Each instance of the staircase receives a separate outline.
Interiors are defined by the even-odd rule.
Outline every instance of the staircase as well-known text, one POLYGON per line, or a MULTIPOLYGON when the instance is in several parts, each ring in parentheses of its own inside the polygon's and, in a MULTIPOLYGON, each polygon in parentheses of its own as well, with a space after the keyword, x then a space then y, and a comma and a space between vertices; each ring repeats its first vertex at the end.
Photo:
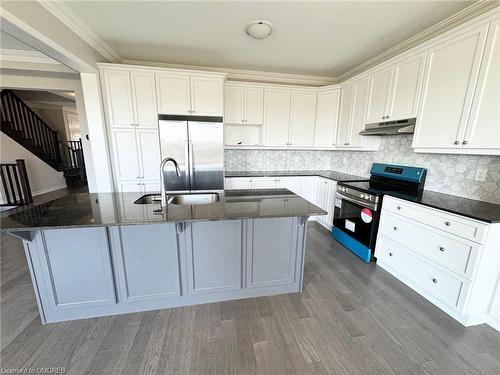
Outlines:
POLYGON ((75 141, 69 141, 67 145, 59 141, 57 132, 49 127, 35 112, 10 90, 2 90, 0 104, 0 130, 5 134, 21 145, 57 171, 62 172, 66 180, 67 186, 83 186, 87 184, 82 145, 81 140, 75 141))

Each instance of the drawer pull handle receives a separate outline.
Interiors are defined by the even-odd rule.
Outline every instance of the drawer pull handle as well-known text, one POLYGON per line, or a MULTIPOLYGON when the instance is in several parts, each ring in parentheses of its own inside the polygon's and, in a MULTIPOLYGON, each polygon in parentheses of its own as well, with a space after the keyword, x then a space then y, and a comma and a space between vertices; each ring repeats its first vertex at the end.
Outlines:
POLYGON ((389 252, 389 256, 391 256, 392 258, 393 254, 392 252, 391 252, 389 252))
POLYGON ((400 210, 403 208, 401 206, 397 206, 397 209, 400 210))
POLYGON ((445 248, 443 247, 439 247, 439 250, 442 252, 446 251, 445 250, 445 248))
POLYGON ((396 227, 397 226, 393 227, 394 231, 397 231, 399 229, 396 227))
POLYGON ((445 223, 446 226, 451 226, 451 222, 447 221, 445 223))
POLYGON ((437 278, 432 278, 433 283, 437 284, 438 281, 437 278))

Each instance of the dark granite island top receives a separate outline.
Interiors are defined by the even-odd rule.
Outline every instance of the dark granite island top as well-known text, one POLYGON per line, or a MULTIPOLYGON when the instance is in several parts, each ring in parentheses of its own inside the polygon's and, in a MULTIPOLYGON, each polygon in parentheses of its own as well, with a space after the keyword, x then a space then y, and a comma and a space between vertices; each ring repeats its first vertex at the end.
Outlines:
POLYGON ((220 192, 220 199, 217 203, 198 205, 169 205, 159 212, 160 204, 133 204, 143 194, 139 192, 133 193, 75 193, 44 203, 21 207, 4 212, 0 216, 0 226, 2 231, 18 231, 38 229, 87 227, 186 222, 195 221, 211 221, 287 217, 325 215, 325 211, 286 189, 228 190, 220 192))
POLYGON ((225 171, 225 177, 282 177, 305 176, 317 176, 337 181, 351 181, 368 180, 368 178, 329 170, 290 170, 286 171, 225 171))

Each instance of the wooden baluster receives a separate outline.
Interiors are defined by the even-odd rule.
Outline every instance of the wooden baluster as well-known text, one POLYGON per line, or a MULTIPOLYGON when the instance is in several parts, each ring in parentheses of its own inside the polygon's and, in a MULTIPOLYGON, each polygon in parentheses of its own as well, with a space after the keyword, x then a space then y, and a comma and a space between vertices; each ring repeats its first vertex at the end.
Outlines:
POLYGON ((7 184, 7 180, 5 176, 6 172, 6 165, 0 165, 0 176, 4 190, 5 197, 7 204, 11 204, 11 201, 9 192, 7 184), (4 170, 5 168, 5 172, 4 170))
POLYGON ((21 186, 23 193, 23 200, 24 204, 28 204, 33 202, 33 199, 28 176, 26 168, 25 161, 22 159, 16 159, 16 161, 19 173, 21 180, 21 186))
POLYGON ((12 175, 11 174, 11 169, 12 165, 10 164, 6 166, 8 184, 12 195, 12 203, 16 205, 18 204, 18 202, 16 198, 15 192, 12 175))

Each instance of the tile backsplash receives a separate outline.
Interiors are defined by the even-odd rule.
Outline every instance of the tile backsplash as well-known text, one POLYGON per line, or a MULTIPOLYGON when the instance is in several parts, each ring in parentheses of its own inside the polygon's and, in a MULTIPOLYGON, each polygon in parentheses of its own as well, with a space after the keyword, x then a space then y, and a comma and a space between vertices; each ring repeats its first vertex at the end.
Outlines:
POLYGON ((426 189, 500 204, 500 156, 459 155, 445 154, 429 154, 415 153, 411 147, 412 135, 402 136, 382 136, 380 150, 376 152, 346 151, 249 150, 225 150, 225 170, 322 170, 327 169, 367 177, 372 163, 377 162, 417 166, 428 168, 428 173, 426 183, 426 189), (488 170, 486 182, 475 181, 475 174, 478 167, 484 168, 488 170))

